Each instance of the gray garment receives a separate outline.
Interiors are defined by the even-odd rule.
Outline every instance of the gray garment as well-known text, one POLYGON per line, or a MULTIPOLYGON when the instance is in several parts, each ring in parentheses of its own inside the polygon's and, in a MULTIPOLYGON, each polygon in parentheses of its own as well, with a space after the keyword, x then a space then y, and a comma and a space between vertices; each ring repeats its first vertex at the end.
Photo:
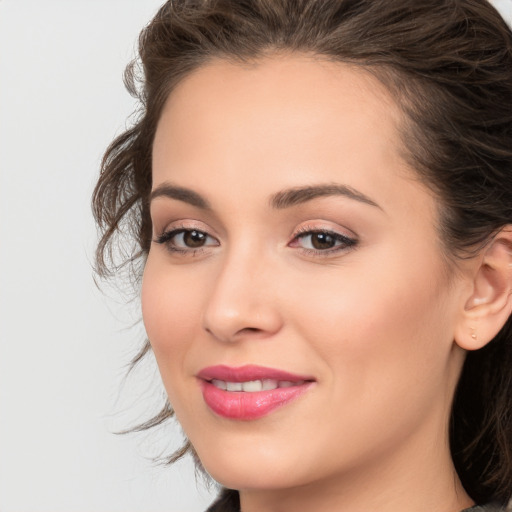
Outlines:
MULTIPOLYGON (((233 490, 223 489, 220 494, 219 498, 208 508, 206 512, 240 512, 240 504, 238 491, 233 490)), ((493 503, 485 505, 477 506, 465 509, 460 512, 512 512, 512 500, 508 507, 501 506, 497 504, 493 503)))
POLYGON ((475 506, 464 510, 461 512, 507 512, 508 508, 502 506, 497 504, 492 504, 491 502, 491 504, 480 506, 475 506))

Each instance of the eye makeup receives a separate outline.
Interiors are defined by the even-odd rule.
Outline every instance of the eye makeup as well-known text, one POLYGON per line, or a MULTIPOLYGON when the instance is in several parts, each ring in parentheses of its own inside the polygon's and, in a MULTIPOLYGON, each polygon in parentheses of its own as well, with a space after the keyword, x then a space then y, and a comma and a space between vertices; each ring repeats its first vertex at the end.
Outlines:
POLYGON ((319 256, 319 257, 341 253, 346 251, 356 246, 358 242, 357 238, 350 237, 331 229, 321 228, 306 225, 300 227, 294 235, 292 240, 289 244, 290 247, 296 247, 308 256, 319 256))
MULTIPOLYGON (((358 240, 330 229, 307 226, 302 226, 295 232, 291 241, 287 245, 292 248, 296 248, 306 255, 311 256, 325 257, 344 252, 357 245, 358 240)), ((211 247, 217 247, 221 245, 220 241, 203 229, 198 229, 188 225, 180 225, 165 231, 152 241, 158 244, 163 245, 172 253, 195 256, 211 247)))

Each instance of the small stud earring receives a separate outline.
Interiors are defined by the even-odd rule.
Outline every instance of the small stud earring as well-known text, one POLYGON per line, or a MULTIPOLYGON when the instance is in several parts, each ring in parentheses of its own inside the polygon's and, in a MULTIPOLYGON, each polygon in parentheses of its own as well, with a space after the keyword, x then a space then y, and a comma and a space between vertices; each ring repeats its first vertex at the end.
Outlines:
POLYGON ((478 339, 477 338, 477 336, 474 328, 471 328, 472 333, 471 334, 471 338, 474 340, 478 339))

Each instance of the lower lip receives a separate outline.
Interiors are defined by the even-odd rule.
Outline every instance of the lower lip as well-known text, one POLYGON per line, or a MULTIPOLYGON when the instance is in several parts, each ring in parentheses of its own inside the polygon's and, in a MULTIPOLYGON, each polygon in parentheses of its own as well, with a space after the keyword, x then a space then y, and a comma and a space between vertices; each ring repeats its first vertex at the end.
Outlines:
POLYGON ((230 392, 218 388, 209 382, 202 380, 201 385, 204 401, 213 412, 222 417, 232 419, 249 421, 261 418, 296 399, 307 391, 314 382, 307 382, 300 385, 257 392, 230 392))

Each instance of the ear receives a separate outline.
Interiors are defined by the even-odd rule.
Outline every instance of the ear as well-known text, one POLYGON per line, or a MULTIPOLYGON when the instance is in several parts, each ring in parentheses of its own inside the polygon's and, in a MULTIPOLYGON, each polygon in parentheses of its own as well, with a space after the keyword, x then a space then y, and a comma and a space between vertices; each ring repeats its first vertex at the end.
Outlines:
POLYGON ((495 337, 508 319, 512 311, 512 225, 508 225, 497 234, 492 239, 475 259, 472 268, 472 285, 470 295, 465 302, 462 317, 462 321, 458 324, 455 335, 455 342, 462 348, 468 350, 476 350, 483 347, 495 337))

